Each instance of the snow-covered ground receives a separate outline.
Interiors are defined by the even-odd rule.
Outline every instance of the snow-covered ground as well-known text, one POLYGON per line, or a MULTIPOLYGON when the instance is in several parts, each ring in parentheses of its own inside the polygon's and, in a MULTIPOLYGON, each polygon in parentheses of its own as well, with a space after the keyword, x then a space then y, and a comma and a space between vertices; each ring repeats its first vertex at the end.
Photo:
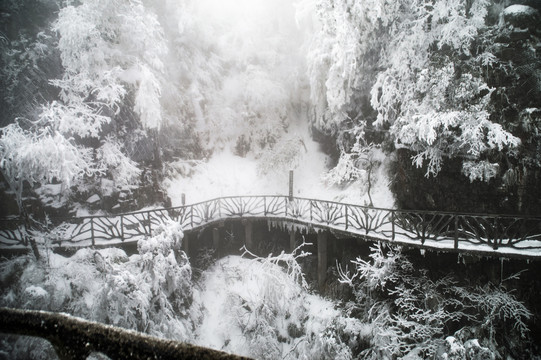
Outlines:
MULTIPOLYGON (((180 175, 173 179, 166 180, 165 186, 172 201, 173 206, 181 206, 181 196, 185 194, 187 203, 193 203, 224 196, 249 195, 288 195, 289 189, 289 174, 288 170, 265 175, 260 174, 258 170, 258 160, 249 156, 245 158, 235 155, 227 149, 216 154, 207 161, 195 166, 193 174, 189 177, 180 175)), ((355 204, 364 205, 369 203, 365 185, 359 180, 342 188, 325 184, 322 176, 328 171, 329 157, 322 152, 318 143, 312 140, 307 133, 301 136, 307 151, 301 151, 298 165, 294 170, 294 196, 299 197, 338 201, 355 204)), ((375 183, 371 192, 374 207, 393 208, 394 200, 388 186, 389 181, 385 173, 385 164, 375 171, 375 183)))

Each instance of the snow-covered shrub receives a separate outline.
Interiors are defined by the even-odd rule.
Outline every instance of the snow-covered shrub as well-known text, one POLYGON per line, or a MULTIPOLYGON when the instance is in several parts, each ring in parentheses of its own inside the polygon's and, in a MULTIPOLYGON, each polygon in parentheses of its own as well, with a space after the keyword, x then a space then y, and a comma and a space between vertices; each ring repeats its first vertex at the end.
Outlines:
POLYGON ((480 345, 478 339, 472 339, 467 341, 464 345, 466 357, 466 359, 475 360, 494 360, 496 357, 494 353, 489 349, 480 345))
POLYGON ((500 166, 496 163, 491 163, 487 161, 471 162, 473 161, 464 161, 462 170, 463 174, 467 176, 470 180, 472 182, 476 180, 488 182, 491 179, 496 177, 499 173, 500 166))
MULTIPOLYGON (((256 258, 250 261, 246 271, 258 274, 257 285, 257 295, 249 293, 239 294, 230 298, 239 327, 249 344, 251 355, 257 358, 268 359, 273 359, 282 356, 282 349, 281 342, 285 342, 288 337, 288 331, 289 326, 301 327, 301 321, 299 315, 303 312, 302 304, 297 300, 308 287, 297 259, 308 255, 302 251, 297 255, 282 252, 281 255, 264 258, 256 258)), ((245 255, 254 255, 245 250, 245 255)))
POLYGON ((529 330, 526 323, 532 316, 532 314, 523 303, 518 300, 513 294, 505 290, 503 286, 495 286, 489 284, 473 289, 466 288, 454 285, 451 289, 454 295, 454 306, 462 308, 463 312, 467 315, 472 327, 479 338, 483 337, 489 347, 493 350, 502 345, 497 343, 506 337, 512 337, 522 339, 527 337, 529 330))
POLYGON ((441 292, 451 284, 449 277, 436 282, 429 280, 425 272, 417 273, 412 264, 401 253, 401 248, 391 249, 386 254, 382 245, 378 244, 372 248, 371 258, 373 262, 368 262, 359 258, 352 263, 356 265, 356 272, 352 275, 342 272, 342 280, 354 287, 357 301, 366 301, 367 291, 372 300, 388 297, 394 300, 387 307, 379 305, 380 309, 375 314, 371 313, 372 308, 365 314, 376 323, 374 334, 372 351, 390 356, 402 356, 414 350, 420 352, 425 356, 431 356, 436 352, 438 344, 434 341, 443 334, 443 329, 446 321, 453 316, 446 311, 445 297, 441 292))
POLYGON ((308 320, 306 325, 307 333, 310 337, 305 339, 305 341, 299 344, 299 348, 296 352, 297 358, 306 359, 342 359, 342 360, 355 358, 362 349, 371 341, 373 330, 373 324, 364 323, 354 318, 338 313, 332 320, 323 322, 323 328, 312 328, 314 322, 318 320, 316 315, 313 320, 308 320))
POLYGON ((336 166, 323 175, 322 179, 328 185, 350 185, 353 183, 360 188, 361 195, 367 195, 369 201, 369 205, 373 206, 372 195, 373 189, 382 175, 383 166, 385 159, 385 155, 379 146, 372 144, 367 144, 363 137, 365 132, 357 128, 354 133, 357 133, 355 142, 348 152, 344 148, 341 152, 340 157, 336 166))
POLYGON ((466 355, 466 351, 464 345, 460 343, 461 342, 452 336, 447 336, 445 340, 443 347, 443 351, 439 355, 440 358, 445 358, 448 360, 460 360, 465 359, 466 355))
POLYGON ((289 138, 284 138, 269 148, 263 151, 262 155, 258 161, 258 172, 261 174, 283 173, 296 168, 301 160, 303 154, 307 151, 303 139, 300 137, 296 136, 289 138))
POLYGON ((127 264, 119 268, 114 267, 105 275, 103 288, 97 298, 100 321, 168 338, 183 339, 187 338, 191 330, 181 319, 186 319, 192 296, 191 271, 190 265, 186 256, 180 249, 183 234, 178 223, 166 221, 155 229, 153 237, 139 240, 138 245, 139 255, 132 256, 127 264))
POLYGON ((178 224, 171 221, 166 221, 156 227, 154 236, 147 239, 141 239, 138 244, 139 254, 128 257, 123 250, 114 248, 97 250, 89 249, 78 250, 74 255, 68 258, 51 252, 39 262, 29 257, 24 257, 2 262, 0 270, 0 280, 1 290, 0 305, 20 308, 39 309, 60 312, 65 312, 88 319, 136 330, 161 337, 183 340, 191 337, 192 326, 188 312, 192 298, 191 268, 186 256, 180 249, 183 234, 178 224))
POLYGON ((351 274, 340 269, 342 282, 352 286, 356 292, 360 292, 364 287, 369 291, 378 291, 382 292, 387 290, 392 283, 397 281, 399 274, 397 270, 400 266, 411 267, 409 263, 399 264, 401 257, 401 247, 389 248, 385 253, 385 246, 379 242, 371 246, 371 255, 370 253, 371 262, 358 258, 351 263, 355 265, 355 273, 351 274))
POLYGON ((348 153, 343 152, 340 156, 337 165, 323 176, 323 180, 330 185, 340 185, 344 183, 348 183, 358 179, 362 176, 363 170, 359 169, 356 163, 356 158, 354 154, 348 153))
POLYGON ((297 258, 307 255, 298 248, 296 252, 261 258, 245 252, 252 260, 231 256, 218 260, 210 269, 203 274, 201 281, 203 288, 200 295, 203 304, 201 322, 197 329, 198 337, 202 340, 200 344, 260 359, 326 359, 331 358, 350 359, 354 348, 364 341, 362 338, 370 334, 370 327, 353 318, 347 317, 345 313, 336 308, 336 303, 308 293, 306 283, 297 258))
POLYGON ((426 269, 418 268, 397 248, 385 249, 382 245, 372 246, 371 261, 366 261, 359 258, 354 261, 355 273, 341 271, 342 281, 352 286, 357 301, 349 307, 356 309, 362 320, 373 324, 373 335, 370 345, 362 354, 373 357, 399 357, 413 354, 425 358, 445 353, 448 355, 467 352, 466 343, 480 342, 487 350, 475 348, 489 357, 503 346, 502 339, 510 337, 524 339, 528 332, 526 322, 531 316, 530 311, 510 293, 503 288, 490 286, 476 287, 461 283, 451 274, 437 278, 430 277, 426 269), (458 331, 452 334, 446 332, 459 323, 465 331, 458 331), (451 335, 457 342, 450 338, 443 339, 451 335))

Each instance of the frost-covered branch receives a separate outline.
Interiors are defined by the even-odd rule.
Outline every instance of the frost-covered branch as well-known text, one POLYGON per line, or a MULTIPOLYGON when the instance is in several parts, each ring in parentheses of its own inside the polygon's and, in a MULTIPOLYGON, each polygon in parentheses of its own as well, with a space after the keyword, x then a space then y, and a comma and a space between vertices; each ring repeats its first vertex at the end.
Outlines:
POLYGON ((229 354, 219 351, 170 340, 163 339, 124 329, 86 320, 61 313, 4 308, 0 308, 0 332, 6 333, 41 337, 46 339, 52 343, 60 359, 64 360, 73 359, 84 359, 93 352, 100 352, 112 358, 125 359, 174 359, 178 358, 187 359, 247 359, 249 358, 229 354))

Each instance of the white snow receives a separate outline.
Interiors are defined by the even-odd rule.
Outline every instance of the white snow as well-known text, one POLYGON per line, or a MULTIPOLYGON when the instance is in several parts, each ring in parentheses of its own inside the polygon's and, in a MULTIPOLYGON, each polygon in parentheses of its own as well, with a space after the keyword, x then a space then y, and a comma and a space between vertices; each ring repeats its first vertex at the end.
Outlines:
POLYGON ((233 324, 235 320, 231 318, 230 305, 228 302, 228 293, 233 292, 239 294, 244 294, 249 293, 251 288, 257 289, 257 283, 253 281, 254 277, 249 278, 245 277, 241 283, 239 267, 248 264, 248 260, 237 257, 227 257, 217 262, 207 273, 204 280, 201 285, 202 290, 198 295, 198 300, 203 307, 204 318, 201 324, 196 330, 197 344, 217 349, 222 349, 227 341, 231 342, 231 348, 242 348, 243 338, 241 331, 233 324))
POLYGON ((504 15, 516 15, 520 14, 531 15, 536 14, 537 10, 529 6, 525 5, 514 4, 505 8, 503 12, 504 15))
MULTIPOLYGON (((290 282, 285 273, 277 264, 270 268, 265 264, 237 256, 229 256, 219 260, 204 273, 199 285, 200 291, 194 292, 194 307, 202 307, 203 321, 196 327, 195 338, 196 344, 247 356, 255 356, 253 346, 259 344, 257 339, 249 339, 251 326, 256 326, 253 330, 262 332, 259 336, 263 336, 261 324, 269 326, 286 340, 278 345, 278 352, 281 358, 289 358, 294 355, 293 349, 302 338, 292 338, 288 333, 288 326, 294 324, 302 328, 309 346, 314 346, 312 335, 321 336, 333 320, 340 318, 346 323, 345 327, 354 332, 364 327, 355 319, 352 324, 347 324, 348 319, 344 318, 342 313, 336 309, 336 304, 319 296, 311 294, 290 282), (275 315, 266 315, 266 310, 275 315), (261 311, 260 306, 269 307, 261 311)), ((268 346, 274 342, 270 341, 268 346)))
POLYGON ((44 297, 48 296, 48 292, 41 287, 32 285, 32 286, 27 287, 25 290, 25 294, 35 298, 40 297, 44 297))
POLYGON ((99 201, 100 199, 99 195, 95 194, 91 196, 86 200, 87 203, 92 204, 93 204, 99 201))
MULTIPOLYGON (((165 186, 174 206, 180 206, 182 193, 186 194, 186 203, 190 204, 225 196, 254 195, 289 195, 289 172, 285 171, 264 175, 258 174, 257 159, 249 156, 244 158, 234 155, 229 149, 216 154, 205 162, 194 166, 193 176, 179 176, 165 181, 165 186)), ((312 140, 307 133, 301 136, 306 147, 306 151, 302 153, 298 166, 294 170, 293 192, 295 197, 300 197, 338 201, 355 204, 364 205, 369 203, 366 186, 357 181, 344 188, 336 186, 328 186, 323 182, 322 177, 329 169, 330 158, 322 152, 318 143, 312 140)), ((377 180, 371 192, 374 206, 386 208, 393 208, 394 202, 392 194, 388 188, 388 179, 385 173, 385 166, 380 166, 374 176, 377 180)))

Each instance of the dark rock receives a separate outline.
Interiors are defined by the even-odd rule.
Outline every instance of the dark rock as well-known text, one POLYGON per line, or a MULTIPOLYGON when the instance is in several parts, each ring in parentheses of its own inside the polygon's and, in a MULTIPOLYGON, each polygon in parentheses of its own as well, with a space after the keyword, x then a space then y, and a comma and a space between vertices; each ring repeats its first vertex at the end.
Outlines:
POLYGON ((397 150, 395 162, 390 172, 395 174, 391 187, 399 208, 404 209, 482 213, 508 213, 527 212, 533 208, 538 208, 537 200, 539 192, 537 180, 532 178, 532 183, 525 183, 531 196, 520 199, 515 187, 503 188, 501 182, 494 179, 487 183, 479 181, 472 182, 462 174, 462 166, 461 159, 446 159, 440 172, 436 177, 425 177, 426 169, 416 167, 411 160, 413 153, 404 149, 397 150), (521 206, 518 205, 521 200, 523 202, 521 206))
POLYGON ((530 32, 526 31, 514 31, 510 33, 510 40, 513 41, 523 41, 529 39, 531 36, 530 32))

